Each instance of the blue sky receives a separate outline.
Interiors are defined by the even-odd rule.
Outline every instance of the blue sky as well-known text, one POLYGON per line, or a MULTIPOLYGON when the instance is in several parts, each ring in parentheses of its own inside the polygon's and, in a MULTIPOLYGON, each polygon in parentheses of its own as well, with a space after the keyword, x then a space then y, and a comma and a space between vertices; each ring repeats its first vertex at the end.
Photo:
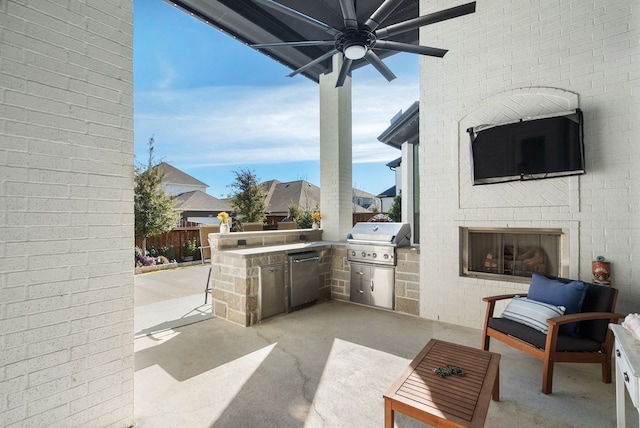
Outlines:
MULTIPOLYGON (((292 70, 194 18, 162 0, 134 0, 134 134, 136 162, 145 164, 147 157, 147 141, 154 136, 156 161, 165 161, 209 185, 207 192, 215 197, 226 197, 234 177, 233 171, 245 168, 253 170, 261 181, 276 179, 283 182, 304 179, 319 186, 319 105, 318 84, 302 76, 285 77, 292 70)), ((370 66, 353 71, 353 186, 376 195, 394 185, 394 174, 385 164, 400 156, 400 152, 379 142, 377 138, 388 126, 392 117, 418 99, 418 55, 401 53, 384 60, 399 78, 389 83, 370 66)))

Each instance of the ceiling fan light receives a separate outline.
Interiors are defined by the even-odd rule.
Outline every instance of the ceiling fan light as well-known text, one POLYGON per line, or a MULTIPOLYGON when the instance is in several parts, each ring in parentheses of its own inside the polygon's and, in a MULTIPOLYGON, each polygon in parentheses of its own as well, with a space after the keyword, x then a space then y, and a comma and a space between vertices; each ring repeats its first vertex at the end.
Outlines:
POLYGON ((356 60, 360 59, 364 57, 367 51, 367 47, 360 45, 352 45, 348 47, 344 50, 344 54, 348 59, 352 60, 356 60))

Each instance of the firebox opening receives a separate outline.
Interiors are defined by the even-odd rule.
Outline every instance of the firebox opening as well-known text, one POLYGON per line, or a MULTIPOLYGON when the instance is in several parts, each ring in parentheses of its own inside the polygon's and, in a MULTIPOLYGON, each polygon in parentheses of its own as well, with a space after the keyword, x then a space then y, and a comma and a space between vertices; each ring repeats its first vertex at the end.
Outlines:
POLYGON ((513 281, 527 280, 535 273, 544 275, 559 276, 562 271, 562 229, 489 228, 461 228, 461 274, 465 276, 480 277, 513 281))

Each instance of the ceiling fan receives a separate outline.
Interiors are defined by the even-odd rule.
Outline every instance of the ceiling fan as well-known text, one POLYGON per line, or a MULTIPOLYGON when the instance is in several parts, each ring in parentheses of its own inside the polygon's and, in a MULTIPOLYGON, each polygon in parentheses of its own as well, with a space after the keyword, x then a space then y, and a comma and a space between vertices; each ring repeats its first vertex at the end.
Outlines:
POLYGON ((374 67, 389 81, 397 78, 374 51, 383 50, 412 53, 430 56, 443 57, 448 50, 388 40, 388 37, 417 29, 423 26, 458 17, 475 12, 476 1, 382 27, 380 27, 384 22, 404 0, 385 0, 364 23, 358 23, 354 0, 339 0, 344 24, 341 30, 273 0, 253 0, 256 2, 323 30, 334 38, 330 40, 315 40, 252 44, 252 48, 318 46, 334 46, 331 50, 292 72, 288 77, 294 76, 333 56, 340 51, 344 55, 344 60, 335 87, 342 87, 354 61, 364 59, 374 67))

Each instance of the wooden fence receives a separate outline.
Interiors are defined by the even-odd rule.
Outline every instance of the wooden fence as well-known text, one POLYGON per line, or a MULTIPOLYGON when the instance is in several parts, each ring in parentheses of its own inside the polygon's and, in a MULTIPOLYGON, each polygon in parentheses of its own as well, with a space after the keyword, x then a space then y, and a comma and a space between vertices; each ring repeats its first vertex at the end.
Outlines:
MULTIPOLYGON (((152 237, 148 237, 146 243, 147 249, 153 247, 158 248, 166 246, 173 247, 176 260, 180 262, 183 258, 183 244, 188 240, 196 239, 197 245, 198 247, 202 246, 200 238, 200 231, 199 227, 189 226, 191 227, 179 227, 165 233, 152 237)), ((135 244, 137 247, 141 247, 142 241, 136 237, 135 244)), ((198 250, 194 256, 195 261, 196 260, 200 259, 200 253, 198 250)))
POLYGON ((359 222, 366 222, 368 221, 378 213, 368 213, 364 212, 366 213, 353 213, 353 225, 354 225, 359 222))

